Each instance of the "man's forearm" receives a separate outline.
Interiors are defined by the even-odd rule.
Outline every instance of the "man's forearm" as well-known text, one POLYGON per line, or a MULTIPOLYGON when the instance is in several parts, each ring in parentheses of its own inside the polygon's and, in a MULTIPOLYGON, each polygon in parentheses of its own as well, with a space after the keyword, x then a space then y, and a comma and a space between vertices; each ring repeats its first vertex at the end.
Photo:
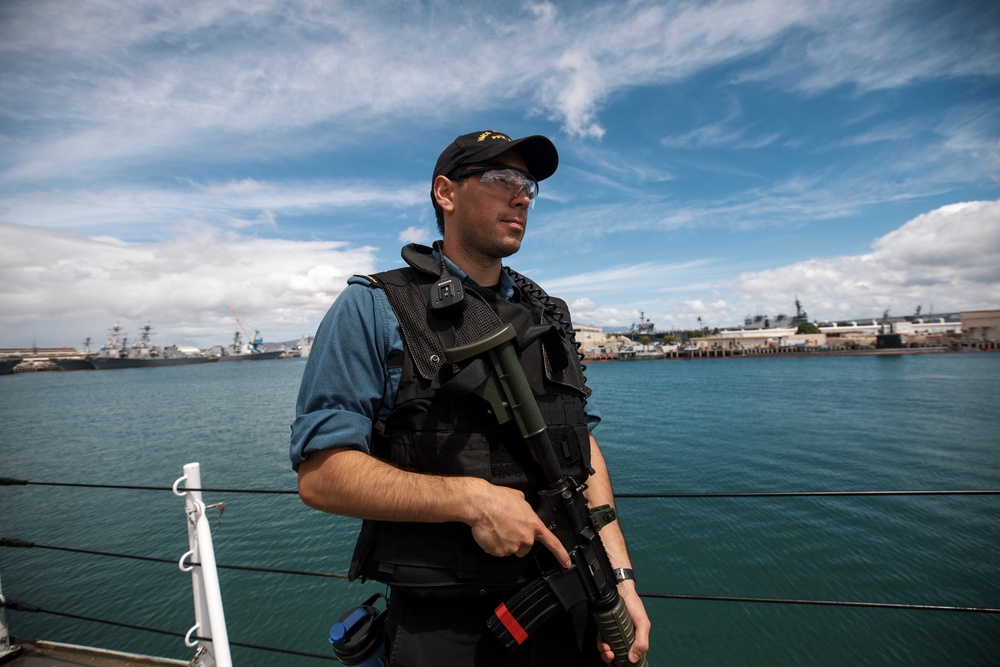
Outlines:
MULTIPOLYGON (((607 504, 615 506, 612 486, 606 462, 595 439, 591 436, 590 440, 591 454, 591 466, 594 470, 594 474, 588 479, 588 487, 585 494, 591 507, 607 504)), ((615 521, 601 528, 600 536, 613 568, 632 568, 624 536, 620 526, 620 521, 615 521)))
POLYGON ((313 453, 300 465, 298 486, 300 498, 306 505, 325 512, 357 518, 390 521, 434 522, 461 521, 468 523, 471 519, 470 507, 476 481, 469 478, 428 475, 403 471, 357 450, 341 448, 313 453))
MULTIPOLYGON (((625 580, 618 585, 618 590, 624 600, 633 624, 635 635, 629 654, 629 662, 636 663, 648 650, 651 624, 641 599, 637 594, 634 580, 625 580)), ((606 504, 615 505, 612 486, 606 462, 595 439, 591 435, 591 466, 595 472, 589 479, 586 494, 591 507, 606 504)), ((613 568, 632 568, 620 520, 606 525, 600 530, 600 538, 613 568)), ((605 663, 614 660, 615 655, 610 646, 602 641, 598 644, 605 663)))
POLYGON ((474 540, 487 552, 495 556, 526 555, 537 540, 546 546, 565 567, 570 563, 569 556, 557 538, 541 521, 520 491, 491 484, 485 480, 472 477, 428 475, 401 470, 360 451, 342 448, 312 453, 299 467, 299 495, 304 503, 321 511, 369 520, 410 522, 463 522, 471 527, 474 540))

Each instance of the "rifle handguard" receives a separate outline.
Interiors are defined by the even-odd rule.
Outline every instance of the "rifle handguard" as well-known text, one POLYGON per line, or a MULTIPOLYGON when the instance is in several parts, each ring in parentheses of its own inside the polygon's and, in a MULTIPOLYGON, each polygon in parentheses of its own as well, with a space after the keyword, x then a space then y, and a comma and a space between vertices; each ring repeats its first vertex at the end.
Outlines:
POLYGON ((628 652, 635 639, 634 626, 623 599, 619 597, 616 604, 612 609, 605 611, 593 611, 593 615, 602 638, 610 645, 615 655, 615 659, 612 664, 618 667, 622 667, 634 665, 638 667, 648 667, 648 663, 644 654, 637 663, 631 663, 628 659, 628 652))

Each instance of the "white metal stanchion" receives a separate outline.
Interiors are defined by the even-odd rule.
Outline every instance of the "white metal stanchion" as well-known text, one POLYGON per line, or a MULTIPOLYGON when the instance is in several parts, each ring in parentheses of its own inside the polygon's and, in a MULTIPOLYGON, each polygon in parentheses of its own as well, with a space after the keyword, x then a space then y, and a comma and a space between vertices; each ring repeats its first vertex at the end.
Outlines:
MULTIPOLYGON (((8 629, 5 614, 5 608, 0 605, 0 663, 6 657, 14 651, 11 647, 8 629)), ((2 584, 0 584, 0 603, 4 602, 4 598, 2 592, 2 584)))
POLYGON ((173 486, 174 493, 185 498, 189 544, 189 551, 181 557, 179 564, 180 570, 191 572, 195 615, 195 624, 187 633, 185 644, 192 648, 198 645, 197 664, 202 667, 232 667, 232 662, 210 526, 206 515, 201 493, 200 463, 190 463, 183 467, 184 476, 178 479, 173 486), (209 638, 211 641, 191 640, 193 635, 209 638), (185 565, 187 559, 194 559, 200 566, 185 565), (186 487, 182 492, 178 487, 181 483, 186 487))

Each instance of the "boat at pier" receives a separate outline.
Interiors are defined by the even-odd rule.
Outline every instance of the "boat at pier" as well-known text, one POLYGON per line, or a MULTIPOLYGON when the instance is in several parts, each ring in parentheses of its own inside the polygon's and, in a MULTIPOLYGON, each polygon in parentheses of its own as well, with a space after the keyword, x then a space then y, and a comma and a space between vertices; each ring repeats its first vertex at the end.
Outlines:
POLYGON ((93 358, 89 356, 77 356, 75 357, 54 357, 50 359, 58 368, 61 371, 92 370, 96 370, 91 360, 93 358))
POLYGON ((5 357, 0 359, 0 375, 3 375, 12 373, 14 368, 22 361, 22 357, 5 357))
POLYGON ((232 342, 228 347, 217 346, 209 350, 208 355, 211 359, 219 361, 256 361, 279 358, 286 352, 282 349, 272 350, 263 350, 263 340, 259 332, 255 331, 255 335, 250 342, 244 343, 240 332, 236 331, 232 342))
POLYGON ((62 354, 62 351, 49 357, 49 361, 56 366, 59 371, 95 370, 95 366, 90 362, 94 355, 90 350, 91 338, 87 337, 83 344, 83 347, 68 354, 62 354))
POLYGON ((743 328, 747 330, 772 329, 788 328, 797 329, 801 324, 809 322, 808 315, 802 307, 800 300, 796 297, 795 302, 796 313, 793 317, 780 313, 773 317, 761 314, 751 316, 749 315, 745 318, 743 328))
POLYGON ((227 347, 217 346, 209 350, 208 354, 220 361, 256 361, 280 358, 286 354, 285 348, 274 350, 265 350, 263 346, 263 339, 258 329, 254 329, 253 335, 251 335, 233 308, 228 306, 239 328, 234 335, 233 342, 227 347), (246 335, 247 343, 243 342, 241 332, 246 335))
POLYGON ((129 347, 127 337, 122 335, 122 328, 117 323, 111 329, 108 340, 97 354, 87 359, 94 369, 100 370, 197 364, 212 362, 216 359, 204 354, 187 354, 174 346, 165 350, 152 344, 152 325, 148 322, 140 330, 139 339, 129 347))

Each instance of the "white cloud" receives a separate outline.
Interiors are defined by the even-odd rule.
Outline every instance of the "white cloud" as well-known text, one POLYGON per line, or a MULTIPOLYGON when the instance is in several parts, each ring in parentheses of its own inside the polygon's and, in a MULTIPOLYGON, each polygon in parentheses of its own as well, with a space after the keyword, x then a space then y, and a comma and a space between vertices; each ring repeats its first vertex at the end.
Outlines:
POLYGON ((801 59, 797 75, 799 87, 810 91, 824 90, 843 84, 852 84, 863 90, 899 88, 919 80, 986 75, 996 76, 1000 71, 1000 54, 995 47, 1000 12, 994 2, 967 3, 924 3, 917 6, 907 3, 859 3, 848 10, 853 20, 837 20, 830 30, 820 29, 810 36, 800 52, 788 52, 789 58, 801 59))
POLYGON ((595 120, 597 104, 606 97, 608 90, 602 79, 602 70, 592 56, 581 47, 564 53, 555 64, 555 71, 544 83, 538 95, 544 106, 552 110, 553 116, 563 121, 567 134, 600 139, 606 131, 595 120))
POLYGON ((416 243, 426 245, 430 245, 433 240, 433 236, 429 227, 420 227, 412 226, 402 230, 398 236, 398 241, 403 244, 416 243))
MULTIPOLYGON (((680 229, 739 230, 806 225, 869 213, 876 204, 962 192, 962 197, 995 197, 977 186, 1000 178, 995 107, 984 93, 980 109, 966 95, 948 110, 893 124, 868 105, 878 124, 847 140, 834 130, 822 150, 853 145, 883 152, 858 160, 810 162, 807 168, 766 179, 749 172, 738 187, 721 194, 698 188, 683 196, 685 167, 633 146, 609 158, 611 136, 630 133, 627 121, 650 123, 658 109, 636 115, 615 106, 623 94, 657 88, 660 100, 704 73, 760 82, 795 95, 833 90, 864 93, 930 79, 980 77, 983 90, 1000 70, 995 3, 927 3, 818 0, 535 2, 516 10, 476 0, 459 8, 444 0, 386 6, 378 3, 220 0, 210 4, 96 1, 13 3, 0 11, 0 213, 6 241, 26 247, 0 269, 9 287, 4 295, 6 336, 56 330, 94 335, 93 324, 30 329, 23 323, 51 317, 82 323, 88 303, 99 303, 101 320, 155 301, 161 313, 151 315, 160 330, 184 318, 182 302, 207 315, 240 284, 252 284, 273 310, 286 289, 296 299, 326 280, 343 281, 325 254, 361 264, 374 262, 372 249, 238 238, 233 232, 324 237, 364 233, 366 239, 429 242, 434 224, 398 229, 427 215, 426 182, 409 185, 387 168, 378 180, 331 177, 313 153, 346 163, 379 137, 377 151, 411 167, 438 125, 474 117, 545 117, 562 125, 568 165, 592 165, 585 189, 545 185, 542 197, 563 204, 531 233, 565 251, 566 242, 599 244, 680 229), (287 176, 320 165, 315 180, 287 176), (202 266, 185 269, 188 255, 202 266), (392 226, 373 227, 374 215, 392 226)), ((953 266, 967 297, 979 298, 990 265, 975 260, 976 272, 953 262, 972 242, 963 236, 945 240, 937 217, 981 229, 971 213, 942 211, 884 237, 868 256, 804 262, 783 269, 813 314, 865 309, 896 280, 900 300, 916 298, 921 282, 942 285, 953 266), (830 279, 831 293, 804 290, 816 277, 830 279)), ((747 303, 787 311, 788 295, 774 296, 763 283, 746 300, 733 298, 718 258, 693 262, 619 267, 546 282, 545 287, 576 296, 614 294, 616 281, 643 278, 689 302, 654 307, 654 290, 620 299, 614 307, 586 306, 594 317, 628 325, 642 308, 660 322, 676 321, 714 303, 741 321, 747 303)), ((706 149, 772 146, 778 137, 747 120, 744 106, 718 106, 700 129, 681 122, 667 145, 706 149)), ((667 116, 642 127, 648 138, 672 126, 667 116)), ((722 159, 699 170, 754 170, 722 159)), ((941 309, 946 299, 932 294, 922 299, 941 309)), ((266 322, 277 324, 296 315, 287 312, 266 322)))
POLYGON ((125 185, 109 186, 105 189, 78 189, 59 192, 30 192, 0 200, 0 214, 5 221, 60 229, 117 230, 116 235, 129 234, 149 237, 190 219, 222 227, 262 226, 275 229, 280 218, 355 209, 424 207, 426 199, 425 184, 402 185, 382 182, 376 185, 339 179, 333 182, 272 182, 247 179, 219 184, 201 184, 182 178, 176 188, 125 185))
POLYGON ((608 327, 620 327, 624 330, 631 324, 639 321, 640 311, 603 306, 588 298, 579 298, 569 304, 574 324, 608 327))
POLYGON ((230 226, 237 229, 261 225, 273 229, 277 227, 274 213, 268 209, 264 209, 255 219, 250 220, 239 218, 234 218, 230 220, 230 226))
POLYGON ((211 5, 156 3, 26 3, 5 12, 0 68, 18 74, 0 79, 5 118, 43 131, 10 133, 3 175, 7 180, 78 174, 81 169, 217 150, 299 152, 356 140, 401 117, 434 119, 441 114, 441 99, 449 99, 449 112, 484 109, 502 99, 536 105, 541 113, 557 120, 569 135, 600 139, 605 131, 599 112, 616 93, 636 87, 675 82, 742 57, 757 56, 763 64, 747 75, 789 88, 825 89, 847 82, 871 89, 904 85, 916 79, 998 73, 1000 61, 988 18, 997 12, 987 6, 980 30, 964 35, 966 10, 923 9, 941 14, 936 22, 909 17, 909 3, 834 2, 775 0, 693 3, 645 1, 577 6, 539 3, 520 13, 489 5, 458 12, 449 4, 399 6, 389 13, 379 4, 340 2, 218 2, 211 5), (782 38, 797 30, 801 49, 774 49, 782 38), (448 62, 449 77, 438 76, 441 62, 448 62))
POLYGON ((968 202, 945 206, 919 216, 875 240, 869 253, 802 261, 769 270, 741 272, 733 278, 712 259, 696 260, 676 265, 641 264, 544 281, 549 293, 579 296, 570 304, 575 322, 623 328, 638 320, 640 310, 662 330, 692 328, 702 325, 717 328, 740 326, 747 315, 794 313, 794 300, 798 297, 812 320, 839 320, 880 316, 886 308, 899 315, 910 314, 920 305, 924 314, 1000 307, 1000 200, 968 202), (649 287, 658 280, 667 284, 661 290, 649 287), (622 285, 633 286, 623 298, 622 285), (613 299, 618 303, 613 307, 603 302, 613 299))
POLYGON ((598 271, 581 273, 545 281, 545 291, 555 294, 570 293, 585 293, 620 292, 625 285, 641 283, 647 285, 670 281, 687 274, 693 269, 704 266, 710 260, 697 260, 689 262, 670 264, 644 263, 615 267, 598 271))
POLYGON ((245 178, 239 181, 231 180, 226 183, 218 185, 203 185, 189 181, 192 186, 203 190, 207 193, 212 195, 247 194, 255 194, 266 188, 266 184, 251 178, 245 178))
POLYGON ((776 269, 743 274, 726 285, 741 304, 761 304, 769 313, 788 312, 789 294, 798 294, 812 318, 833 319, 878 315, 887 307, 897 314, 910 314, 920 304, 925 315, 931 306, 938 312, 1000 307, 1000 201, 979 201, 945 206, 917 217, 873 242, 872 252, 861 255, 809 260, 776 269))
POLYGON ((241 238, 205 228, 188 229, 184 236, 162 243, 125 243, 117 239, 87 238, 71 233, 0 223, 0 278, 5 288, 0 294, 0 310, 5 314, 0 347, 21 347, 33 341, 41 346, 78 345, 88 335, 99 343, 110 326, 119 321, 129 333, 150 319, 159 334, 157 343, 208 345, 228 342, 235 324, 228 309, 230 305, 247 325, 259 329, 267 340, 290 339, 313 333, 322 316, 352 274, 373 272, 375 249, 336 242, 304 242, 241 238))

